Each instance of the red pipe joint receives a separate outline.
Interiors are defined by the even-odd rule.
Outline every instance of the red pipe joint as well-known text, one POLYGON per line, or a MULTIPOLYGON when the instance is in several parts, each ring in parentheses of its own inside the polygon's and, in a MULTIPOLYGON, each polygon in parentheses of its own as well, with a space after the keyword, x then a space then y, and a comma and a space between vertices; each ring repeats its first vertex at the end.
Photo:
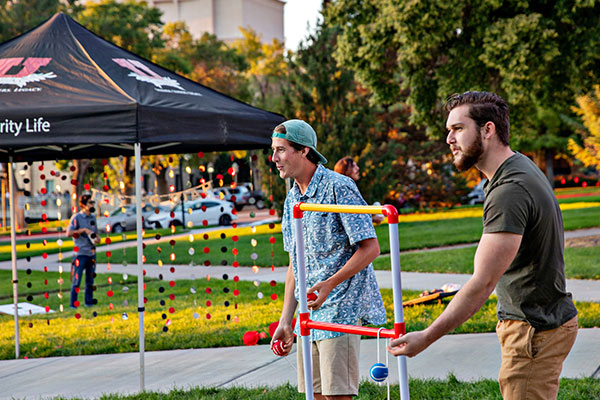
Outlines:
POLYGON ((300 208, 300 206, 304 203, 302 202, 298 202, 293 208, 293 218, 297 219, 302 218, 303 218, 303 212, 300 208))
POLYGON ((397 209, 393 206, 387 204, 382 206, 382 211, 383 215, 387 217, 388 223, 398 223, 399 219, 398 218, 398 214, 397 209))
POLYGON ((397 338, 406 333, 405 328, 405 323, 403 322, 399 323, 395 323, 394 325, 394 329, 396 338, 397 338))
POLYGON ((310 321, 308 312, 304 313, 299 313, 300 328, 300 332, 301 336, 306 336, 310 335, 310 328, 307 326, 309 321, 310 321))

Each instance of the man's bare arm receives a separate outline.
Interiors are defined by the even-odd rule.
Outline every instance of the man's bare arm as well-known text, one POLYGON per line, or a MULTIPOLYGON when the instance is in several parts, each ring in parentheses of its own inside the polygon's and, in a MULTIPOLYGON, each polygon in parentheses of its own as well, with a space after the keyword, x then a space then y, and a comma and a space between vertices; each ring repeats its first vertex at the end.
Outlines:
POLYGON ((457 294, 444 311, 429 327, 422 331, 412 332, 392 341, 387 350, 394 355, 405 355, 411 357, 415 356, 441 337, 454 329, 463 323, 476 313, 488 299, 500 278, 508 268, 516 255, 521 243, 522 235, 502 232, 498 233, 484 234, 481 239, 474 258, 474 274, 457 294))

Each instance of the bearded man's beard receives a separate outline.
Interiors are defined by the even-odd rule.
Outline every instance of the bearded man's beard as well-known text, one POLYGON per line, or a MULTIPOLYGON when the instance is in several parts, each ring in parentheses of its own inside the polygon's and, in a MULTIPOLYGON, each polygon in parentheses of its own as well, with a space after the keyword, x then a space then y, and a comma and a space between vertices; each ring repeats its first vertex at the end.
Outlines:
POLYGON ((459 171, 465 171, 469 169, 475 165, 479 160, 483 152, 482 140, 479 132, 475 137, 474 141, 467 147, 461 150, 457 156, 455 157, 453 162, 456 167, 459 171))

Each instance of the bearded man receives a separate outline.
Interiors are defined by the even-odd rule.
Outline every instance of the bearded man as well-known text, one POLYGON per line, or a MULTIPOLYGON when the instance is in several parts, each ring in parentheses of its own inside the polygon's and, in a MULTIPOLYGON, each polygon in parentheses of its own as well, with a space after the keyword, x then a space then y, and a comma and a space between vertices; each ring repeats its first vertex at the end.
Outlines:
POLYGON ((468 92, 448 98, 446 105, 448 134, 446 139, 454 158, 454 165, 462 172, 474 166, 488 178, 484 191, 486 196, 483 208, 483 233, 475 254, 473 275, 449 304, 443 313, 426 330, 409 333, 391 342, 388 351, 394 355, 415 356, 441 337, 466 321, 481 308, 495 289, 498 298, 497 309, 498 324, 496 329, 501 346, 502 360, 499 376, 500 389, 504 399, 551 399, 557 396, 562 365, 574 343, 577 333, 577 312, 570 293, 567 293, 564 269, 564 233, 561 212, 547 178, 529 158, 512 150, 509 145, 509 108, 505 101, 496 94, 485 92, 468 92))

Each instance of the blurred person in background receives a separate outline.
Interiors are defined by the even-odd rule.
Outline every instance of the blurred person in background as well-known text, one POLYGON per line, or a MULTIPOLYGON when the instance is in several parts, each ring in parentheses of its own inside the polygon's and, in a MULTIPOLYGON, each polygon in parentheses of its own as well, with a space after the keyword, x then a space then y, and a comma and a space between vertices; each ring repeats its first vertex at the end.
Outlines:
MULTIPOLYGON (((358 165, 351 156, 346 156, 337 161, 334 167, 334 171, 340 174, 347 176, 351 178, 356 182, 360 179, 360 169, 358 165)), ((385 218, 381 215, 372 215, 372 220, 374 224, 382 222, 385 218)), ((382 205, 378 202, 375 202, 373 205, 377 206, 382 205)))

